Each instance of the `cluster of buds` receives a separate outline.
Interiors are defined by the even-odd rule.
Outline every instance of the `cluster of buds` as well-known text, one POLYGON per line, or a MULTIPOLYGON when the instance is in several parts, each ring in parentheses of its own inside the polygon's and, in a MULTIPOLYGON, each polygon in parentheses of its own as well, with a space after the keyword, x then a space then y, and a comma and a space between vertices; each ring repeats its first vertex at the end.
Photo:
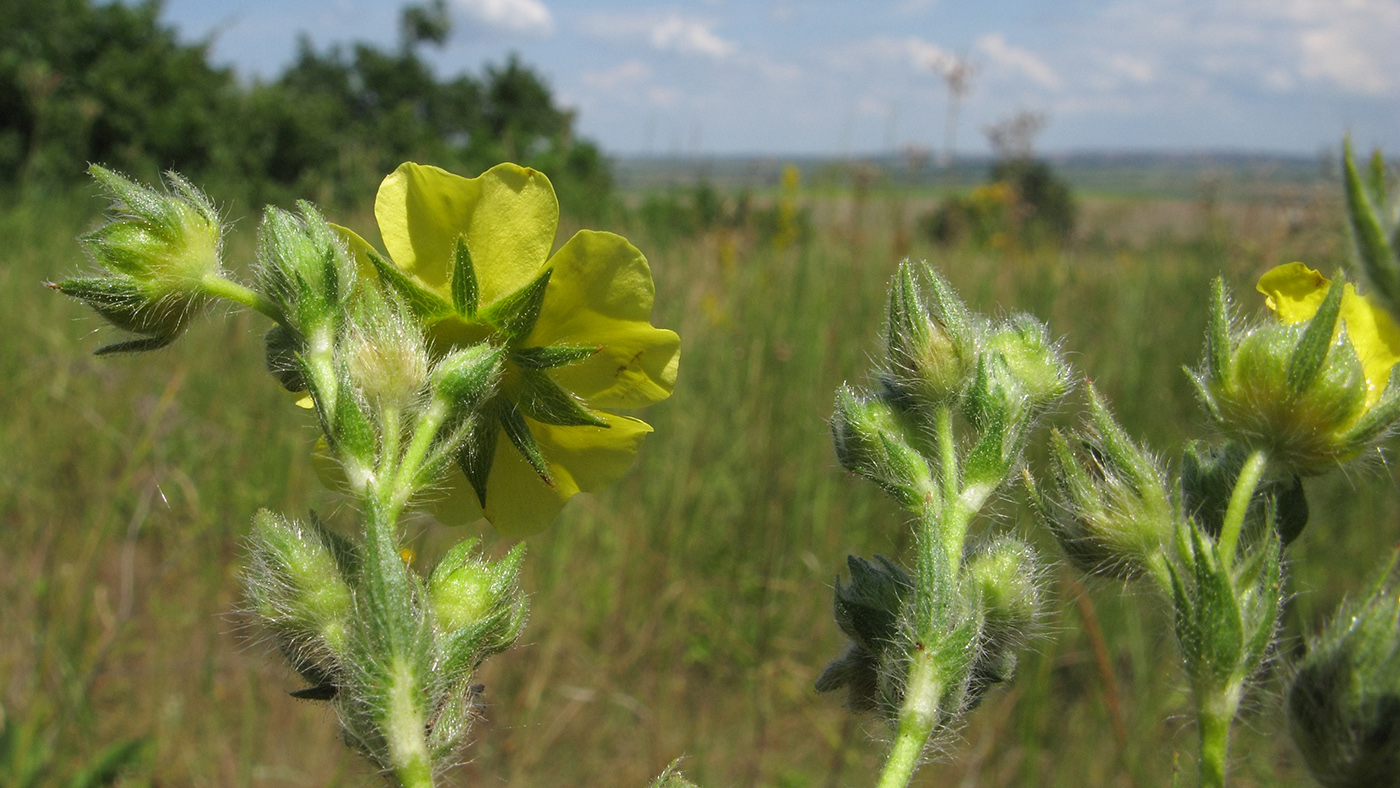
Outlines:
POLYGON ((886 359, 872 392, 844 386, 838 391, 832 426, 837 458, 846 469, 877 484, 915 518, 917 556, 912 572, 881 556, 872 561, 848 558, 849 582, 836 581, 834 613, 838 625, 851 641, 844 655, 829 665, 816 683, 820 691, 846 690, 851 710, 877 712, 900 732, 890 770, 921 752, 931 734, 946 730, 993 685, 1011 679, 1017 654, 1035 630, 1042 602, 1040 566, 1030 546, 1006 536, 971 545, 967 536, 972 519, 1013 476, 1034 422, 1070 389, 1070 372, 1039 320, 1023 314, 998 323, 969 311, 938 272, 907 262, 900 267, 891 288, 885 333, 886 359))
POLYGON ((221 256, 222 226, 210 199, 175 172, 166 175, 170 191, 160 193, 95 164, 89 171, 112 198, 112 220, 80 239, 99 270, 88 276, 69 278, 49 286, 86 303, 113 326, 138 336, 99 348, 98 354, 147 351, 164 347, 175 340, 209 301, 211 290, 222 279, 221 256))
POLYGON ((255 518, 250 559, 244 576, 249 609, 309 686, 293 693, 294 697, 334 702, 349 740, 380 767, 393 770, 403 758, 390 721, 409 717, 424 728, 429 764, 443 764, 463 745, 473 718, 476 695, 481 691, 471 678, 484 659, 509 647, 517 639, 525 621, 526 603, 518 585, 522 548, 518 547, 497 562, 474 555, 475 540, 463 540, 440 560, 425 584, 416 583, 411 595, 411 617, 408 622, 383 621, 375 598, 383 594, 365 568, 368 551, 312 518, 308 523, 297 522, 263 511, 255 518))

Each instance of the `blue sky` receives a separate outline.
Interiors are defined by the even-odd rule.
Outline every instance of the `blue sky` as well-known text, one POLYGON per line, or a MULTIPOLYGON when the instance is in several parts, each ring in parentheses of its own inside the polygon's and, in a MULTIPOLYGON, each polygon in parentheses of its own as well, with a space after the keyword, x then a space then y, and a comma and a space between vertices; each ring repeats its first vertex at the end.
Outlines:
MULTIPOLYGON (((1021 111, 1043 113, 1048 122, 1036 145, 1043 150, 1252 150, 1309 154, 1334 145, 1348 129, 1361 147, 1400 148, 1400 0, 988 0, 972 3, 949 0, 792 0, 644 2, 636 0, 448 0, 457 29, 449 44, 432 58, 442 73, 479 70, 514 51, 546 77, 561 102, 578 110, 578 130, 615 154, 866 154, 914 145, 943 153, 949 102, 944 76, 952 65, 966 61, 975 70, 955 134, 958 153, 987 151, 982 129, 1021 111)), ((188 41, 212 37, 214 58, 248 75, 274 76, 292 57, 302 31, 318 45, 361 39, 392 47, 397 38, 398 3, 379 0, 166 0, 164 16, 188 41)))

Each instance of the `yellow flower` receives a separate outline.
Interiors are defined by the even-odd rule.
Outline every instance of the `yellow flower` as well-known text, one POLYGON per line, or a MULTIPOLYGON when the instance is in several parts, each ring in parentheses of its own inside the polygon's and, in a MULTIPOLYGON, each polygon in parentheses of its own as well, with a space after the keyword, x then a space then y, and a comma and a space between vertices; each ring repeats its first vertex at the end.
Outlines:
POLYGON ((376 197, 375 215, 390 263, 352 232, 344 231, 360 266, 378 270, 381 279, 401 292, 426 327, 434 355, 441 356, 456 346, 486 341, 509 350, 499 393, 486 408, 466 451, 430 509, 444 523, 466 523, 484 516, 503 534, 522 537, 544 529, 575 493, 600 489, 618 480, 629 468, 650 425, 610 409, 643 407, 667 398, 672 391, 679 362, 679 336, 649 324, 654 288, 646 258, 623 237, 606 232, 579 231, 552 255, 559 209, 552 185, 541 172, 504 163, 475 178, 464 178, 435 167, 405 163, 383 181, 376 197))
MULTIPOLYGON (((1392 367, 1400 360, 1400 328, 1390 314, 1367 297, 1358 294, 1349 282, 1345 287, 1337 331, 1344 325, 1349 339, 1362 365, 1366 386, 1365 408, 1370 408, 1379 400, 1389 381, 1392 367)), ((1292 324, 1307 321, 1315 315, 1322 303, 1331 281, 1299 261, 1277 267, 1265 273, 1257 283, 1257 290, 1266 296, 1266 305, 1274 311, 1283 323, 1292 324)))

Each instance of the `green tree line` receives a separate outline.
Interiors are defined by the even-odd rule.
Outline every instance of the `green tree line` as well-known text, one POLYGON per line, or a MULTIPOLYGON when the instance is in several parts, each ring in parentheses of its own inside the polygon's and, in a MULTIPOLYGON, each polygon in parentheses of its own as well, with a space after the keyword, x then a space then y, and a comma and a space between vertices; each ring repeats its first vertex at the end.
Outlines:
POLYGON ((594 143, 574 138, 574 113, 556 106, 547 82, 515 56, 476 75, 437 76, 422 51, 447 44, 452 26, 444 0, 403 8, 398 46, 385 48, 361 42, 318 49, 303 35, 294 61, 274 80, 245 82, 233 70, 210 63, 210 41, 186 43, 161 19, 159 1, 97 3, 92 0, 6 0, 0 4, 0 177, 9 191, 49 190, 80 182, 88 162, 98 162, 145 179, 172 168, 194 178, 222 197, 260 203, 307 197, 326 203, 361 201, 400 161, 417 160, 472 174, 505 159, 546 170, 567 205, 604 206, 612 184, 609 164, 594 143))

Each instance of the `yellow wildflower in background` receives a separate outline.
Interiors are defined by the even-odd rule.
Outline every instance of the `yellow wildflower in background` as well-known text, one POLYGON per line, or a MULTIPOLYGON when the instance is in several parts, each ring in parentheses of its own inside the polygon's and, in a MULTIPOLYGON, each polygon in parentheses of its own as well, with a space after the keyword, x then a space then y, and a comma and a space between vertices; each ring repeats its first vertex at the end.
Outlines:
POLYGON ((523 536, 543 530, 575 493, 600 489, 618 480, 629 468, 650 425, 611 410, 647 406, 670 396, 679 364, 679 336, 649 323, 655 289, 646 259, 628 240, 609 232, 579 231, 551 256, 559 217, 554 189, 542 172, 504 163, 475 178, 465 178, 435 167, 405 163, 383 181, 376 197, 375 215, 390 263, 352 232, 344 231, 357 260, 401 292, 425 326, 435 356, 461 345, 488 341, 509 351, 501 385, 438 499, 428 504, 435 515, 447 523, 466 523, 484 516, 504 535, 523 536))
MULTIPOLYGON (((1388 312, 1365 296, 1359 295, 1349 282, 1345 287, 1337 331, 1344 325, 1348 337, 1360 360, 1366 381, 1365 407, 1369 408, 1379 400, 1388 383, 1392 368, 1400 358, 1400 328, 1388 312)), ((1303 322, 1312 318, 1321 306, 1331 282, 1317 271, 1299 261, 1277 267, 1264 274, 1257 283, 1257 290, 1266 296, 1266 304, 1286 324, 1303 322)))

